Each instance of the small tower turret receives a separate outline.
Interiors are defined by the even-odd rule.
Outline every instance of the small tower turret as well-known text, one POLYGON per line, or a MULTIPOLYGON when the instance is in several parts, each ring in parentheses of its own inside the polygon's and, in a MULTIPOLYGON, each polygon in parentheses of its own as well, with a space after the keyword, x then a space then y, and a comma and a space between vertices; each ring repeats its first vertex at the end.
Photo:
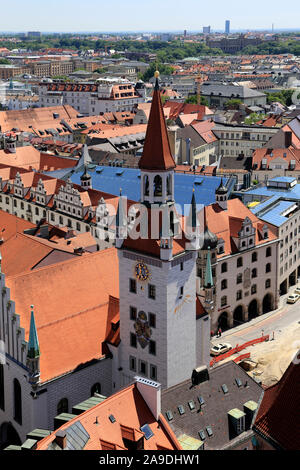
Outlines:
POLYGON ((228 191, 226 187, 223 183, 223 177, 221 177, 221 181, 219 187, 217 188, 215 192, 216 201, 224 210, 228 210, 227 209, 228 191))

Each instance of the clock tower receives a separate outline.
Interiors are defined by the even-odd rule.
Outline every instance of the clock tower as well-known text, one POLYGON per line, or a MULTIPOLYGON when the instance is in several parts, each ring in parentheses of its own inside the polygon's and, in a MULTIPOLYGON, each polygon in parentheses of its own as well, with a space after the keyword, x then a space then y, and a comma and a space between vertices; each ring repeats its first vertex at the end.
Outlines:
POLYGON ((158 83, 158 73, 156 73, 156 80, 143 153, 139 163, 141 174, 141 190, 140 203, 136 205, 136 224, 131 223, 124 231, 124 225, 129 219, 124 216, 124 208, 120 201, 117 217, 117 236, 116 245, 118 249, 119 267, 120 325, 120 344, 118 348, 118 362, 114 378, 118 388, 132 382, 136 374, 161 383, 163 390, 191 377, 192 371, 197 365, 196 310, 196 266, 197 244, 189 243, 179 229, 180 214, 176 214, 174 196, 174 173, 175 163, 171 153, 158 83))

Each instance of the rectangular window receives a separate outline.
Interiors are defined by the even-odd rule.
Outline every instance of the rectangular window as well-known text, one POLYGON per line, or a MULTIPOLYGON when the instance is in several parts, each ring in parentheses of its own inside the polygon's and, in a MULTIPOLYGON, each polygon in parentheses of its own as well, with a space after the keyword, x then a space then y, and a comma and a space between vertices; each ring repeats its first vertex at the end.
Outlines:
POLYGON ((137 348, 137 339, 135 334, 134 333, 130 333, 130 346, 136 348, 137 348))
POLYGON ((149 284, 148 287, 148 297, 151 299, 155 299, 156 297, 156 287, 153 285, 149 284))
POLYGON ((149 354, 156 355, 156 342, 152 340, 150 340, 149 343, 149 354))
POLYGON ((149 326, 153 328, 156 328, 156 315, 153 313, 149 313, 149 326))
POLYGON ((136 320, 137 316, 137 309, 134 307, 130 306, 130 320, 136 320))
POLYGON ((147 375, 147 365, 145 361, 140 360, 139 365, 139 373, 144 374, 142 375, 147 375))
POLYGON ((157 367, 151 364, 150 365, 150 379, 155 380, 157 380, 157 367))
POLYGON ((136 293, 136 280, 131 278, 129 280, 129 291, 132 293, 136 293))
POLYGON ((136 371, 136 358, 132 356, 130 356, 129 359, 129 367, 131 371, 136 371))

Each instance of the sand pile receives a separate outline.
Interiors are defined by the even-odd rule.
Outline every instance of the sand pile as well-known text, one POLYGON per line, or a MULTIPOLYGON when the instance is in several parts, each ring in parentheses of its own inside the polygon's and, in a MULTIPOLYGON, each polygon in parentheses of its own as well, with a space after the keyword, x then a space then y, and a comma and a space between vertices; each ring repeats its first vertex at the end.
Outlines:
MULTIPOLYGON (((249 374, 261 380, 264 385, 269 386, 279 381, 285 371, 293 358, 297 350, 300 349, 300 326, 297 322, 288 326, 280 332, 275 332, 275 339, 248 348, 244 351, 251 352, 251 359, 257 363, 257 367, 249 374)), ((270 334, 270 340, 272 337, 270 334)))

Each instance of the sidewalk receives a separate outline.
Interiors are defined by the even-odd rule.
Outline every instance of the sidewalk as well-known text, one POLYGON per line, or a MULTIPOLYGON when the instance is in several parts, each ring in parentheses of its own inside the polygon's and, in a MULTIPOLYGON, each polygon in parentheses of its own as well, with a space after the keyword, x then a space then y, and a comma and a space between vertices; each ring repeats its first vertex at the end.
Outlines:
POLYGON ((285 294, 279 298, 279 305, 277 309, 267 313, 261 315, 253 319, 233 328, 231 328, 223 332, 222 333, 221 337, 215 336, 211 337, 211 341, 215 342, 215 340, 222 341, 222 338, 228 336, 232 335, 232 334, 260 323, 261 322, 275 314, 278 313, 287 305, 286 302, 287 297, 293 292, 296 287, 297 286, 292 286, 289 290, 287 294, 285 294))

